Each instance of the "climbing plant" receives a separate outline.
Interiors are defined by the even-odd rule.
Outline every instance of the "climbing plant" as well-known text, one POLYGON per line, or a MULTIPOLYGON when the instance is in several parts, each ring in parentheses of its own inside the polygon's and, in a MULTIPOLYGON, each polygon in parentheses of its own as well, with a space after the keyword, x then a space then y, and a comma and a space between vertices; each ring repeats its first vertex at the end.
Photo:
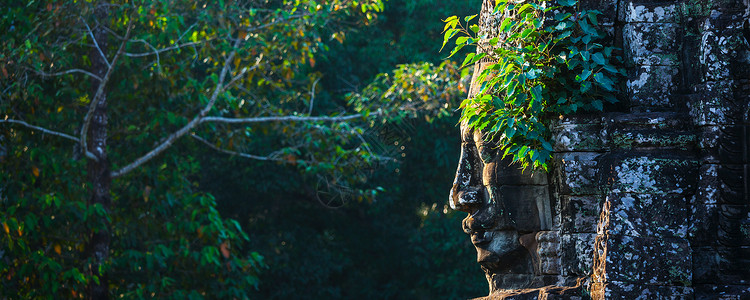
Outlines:
POLYGON ((449 57, 454 55, 465 46, 479 47, 477 53, 467 54, 460 68, 483 61, 481 73, 474 80, 479 90, 461 103, 461 120, 471 128, 485 133, 485 139, 495 141, 505 157, 511 156, 525 168, 530 166, 546 170, 553 151, 549 123, 555 117, 583 111, 602 111, 605 103, 615 103, 619 77, 625 72, 616 66, 623 61, 616 53, 616 48, 607 42, 608 37, 598 22, 599 11, 581 9, 577 0, 496 0, 494 10, 489 18, 500 20, 497 28, 492 28, 497 34, 491 37, 477 25, 469 25, 476 15, 465 17, 463 23, 456 15, 445 19, 443 47, 455 37, 455 44, 449 57))

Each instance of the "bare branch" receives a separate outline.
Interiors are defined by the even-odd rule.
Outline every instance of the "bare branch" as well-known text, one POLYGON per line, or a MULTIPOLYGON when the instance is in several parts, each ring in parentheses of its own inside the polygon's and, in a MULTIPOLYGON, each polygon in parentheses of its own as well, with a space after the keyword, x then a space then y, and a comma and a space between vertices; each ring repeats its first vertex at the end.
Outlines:
MULTIPOLYGON (((253 123, 272 122, 340 122, 364 118, 364 116, 360 114, 351 114, 353 115, 333 116, 280 116, 262 117, 240 118, 212 117, 206 117, 201 120, 201 122, 213 122, 235 124, 253 123)), ((381 114, 378 111, 370 114, 372 116, 381 114)))
POLYGON ((273 25, 296 19, 302 18, 307 16, 311 16, 311 14, 309 13, 303 13, 296 15, 292 15, 286 18, 279 19, 275 21, 255 27, 252 27, 248 28, 248 31, 251 32, 268 27, 273 26, 273 25))
POLYGON ((91 29, 87 23, 83 18, 84 17, 80 17, 81 20, 84 24, 89 34, 92 39, 96 49, 97 49, 99 53, 108 67, 111 69, 111 65, 99 45, 91 29))
POLYGON ((40 131, 44 133, 57 136, 71 140, 79 143, 79 139, 71 135, 64 133, 51 130, 41 127, 33 125, 30 124, 24 121, 11 119, 6 119, 4 120, 0 120, 0 123, 10 123, 19 124, 32 129, 40 131))
POLYGON ((320 80, 322 78, 319 78, 314 81, 310 94, 310 95, 308 114, 309 117, 312 113, 314 102, 315 94, 315 90, 316 86, 320 80))
MULTIPOLYGON (((160 53, 185 47, 198 45, 206 42, 211 40, 204 40, 206 41, 196 42, 192 42, 181 44, 175 45, 168 47, 160 49, 156 49, 151 45, 149 44, 147 45, 155 51, 148 52, 138 53, 130 53, 128 52, 124 53, 126 56, 131 57, 140 57, 152 55, 157 55, 160 53)), ((139 41, 144 41, 142 40, 136 40, 139 41)))
POLYGON ((263 57, 263 56, 262 52, 256 60, 256 62, 252 67, 248 68, 246 67, 242 69, 240 73, 231 78, 229 82, 224 86, 224 90, 228 89, 230 87, 238 80, 248 72, 253 70, 257 68, 259 65, 263 57))
POLYGON ((169 136, 159 145, 150 151, 119 170, 111 173, 111 177, 114 178, 124 175, 148 161, 167 149, 178 139, 186 134, 196 126, 200 124, 207 113, 211 110, 219 95, 224 89, 223 83, 229 70, 229 67, 236 53, 236 49, 237 49, 241 40, 237 39, 233 46, 233 50, 228 56, 220 73, 217 84, 209 100, 209 103, 187 124, 169 136))
POLYGON ((45 73, 47 72, 26 68, 40 75, 47 77, 64 75, 74 73, 81 73, 89 76, 99 81, 103 80, 98 76, 88 71, 81 69, 71 69, 69 70, 52 73, 45 73))
POLYGON ((98 158, 89 156, 88 145, 87 147, 86 141, 89 127, 95 110, 101 100, 104 93, 104 90, 109 79, 114 70, 114 65, 123 51, 131 32, 132 26, 129 24, 127 28, 125 39, 121 44, 119 48, 107 70, 103 79, 100 80, 100 83, 94 96, 90 104, 89 109, 84 119, 84 122, 80 134, 80 141, 82 149, 85 149, 86 156, 93 159, 98 160, 98 158))
POLYGON ((260 156, 244 153, 234 151, 220 148, 214 145, 202 138, 195 134, 191 134, 191 136, 206 145, 213 149, 227 154, 234 155, 246 158, 267 161, 285 161, 282 159, 276 158, 271 155, 267 156, 260 156))
MULTIPOLYGON (((138 39, 136 40, 132 40, 135 42, 140 42, 145 44, 150 48, 153 50, 153 54, 157 55, 156 56, 157 67, 160 73, 162 70, 162 66, 161 68, 160 62, 159 51, 152 45, 146 41, 142 39, 138 39)), ((125 53, 126 56, 128 56, 128 53, 125 53)))
MULTIPOLYGON (((211 38, 198 42, 193 42, 178 44, 182 39, 190 30, 196 26, 196 23, 187 28, 185 32, 184 31, 174 43, 177 45, 175 45, 161 49, 157 49, 152 45, 143 39, 133 40, 131 41, 136 42, 140 42, 145 44, 154 51, 149 52, 137 53, 133 53, 125 52, 124 54, 129 57, 140 57, 152 55, 157 55, 157 60, 160 53, 189 46, 193 46, 207 42, 212 40, 215 38, 211 38)), ((114 35, 121 39, 124 39, 118 35, 110 29, 104 28, 109 31, 114 35)))

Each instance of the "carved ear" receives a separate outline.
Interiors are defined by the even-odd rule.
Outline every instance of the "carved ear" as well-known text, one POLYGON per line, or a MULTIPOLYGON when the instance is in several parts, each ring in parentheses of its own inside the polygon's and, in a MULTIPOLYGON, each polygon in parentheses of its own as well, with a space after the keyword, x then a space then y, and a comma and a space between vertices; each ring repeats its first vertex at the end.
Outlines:
POLYGON ((533 232, 531 233, 525 234, 519 237, 519 242, 529 253, 532 259, 533 269, 535 275, 541 275, 540 262, 540 258, 537 250, 538 248, 538 243, 536 237, 537 232, 533 232))

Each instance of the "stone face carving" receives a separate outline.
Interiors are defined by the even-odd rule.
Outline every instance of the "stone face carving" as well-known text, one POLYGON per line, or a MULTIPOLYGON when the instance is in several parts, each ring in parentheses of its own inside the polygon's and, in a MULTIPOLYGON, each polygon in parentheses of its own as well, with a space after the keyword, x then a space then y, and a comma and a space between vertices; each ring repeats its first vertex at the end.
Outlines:
MULTIPOLYGON (((602 10, 601 25, 612 35, 615 46, 622 47, 628 73, 618 103, 600 114, 566 116, 551 123, 555 152, 550 173, 531 176, 499 158, 493 142, 485 142, 481 134, 461 126, 462 152, 450 199, 451 207, 469 213, 462 225, 477 249, 477 258, 490 284, 490 299, 639 299, 750 299, 750 40, 750 0, 662 1, 610 0, 599 1, 579 0, 581 8, 602 10)), ((494 0, 485 0, 482 6, 479 22, 480 32, 490 38, 500 34, 496 28, 504 16, 491 14, 494 0)), ((482 62, 475 67, 475 75, 487 64, 482 62)), ((470 96, 476 93, 477 85, 473 81, 470 96)))
POLYGON ((552 221, 552 213, 546 174, 541 173, 534 176, 529 172, 524 172, 514 165, 509 165, 509 159, 502 160, 495 144, 486 141, 482 133, 473 131, 461 125, 461 157, 454 184, 450 192, 450 203, 452 208, 470 213, 463 221, 463 229, 469 235, 477 251, 477 261, 485 272, 490 283, 490 292, 500 289, 516 289, 542 286, 551 283, 544 278, 543 274, 558 274, 559 264, 554 258, 557 252, 554 248, 558 242, 557 234, 550 232, 552 221))

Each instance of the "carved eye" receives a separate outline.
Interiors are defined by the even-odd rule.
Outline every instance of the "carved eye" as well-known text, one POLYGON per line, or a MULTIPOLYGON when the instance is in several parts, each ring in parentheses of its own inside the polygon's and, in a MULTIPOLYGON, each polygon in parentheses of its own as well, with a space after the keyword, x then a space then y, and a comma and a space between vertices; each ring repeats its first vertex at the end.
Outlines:
POLYGON ((497 155, 497 148, 492 145, 489 145, 482 142, 483 143, 478 143, 477 147, 478 149, 479 155, 484 164, 485 164, 489 163, 493 161, 497 155))

